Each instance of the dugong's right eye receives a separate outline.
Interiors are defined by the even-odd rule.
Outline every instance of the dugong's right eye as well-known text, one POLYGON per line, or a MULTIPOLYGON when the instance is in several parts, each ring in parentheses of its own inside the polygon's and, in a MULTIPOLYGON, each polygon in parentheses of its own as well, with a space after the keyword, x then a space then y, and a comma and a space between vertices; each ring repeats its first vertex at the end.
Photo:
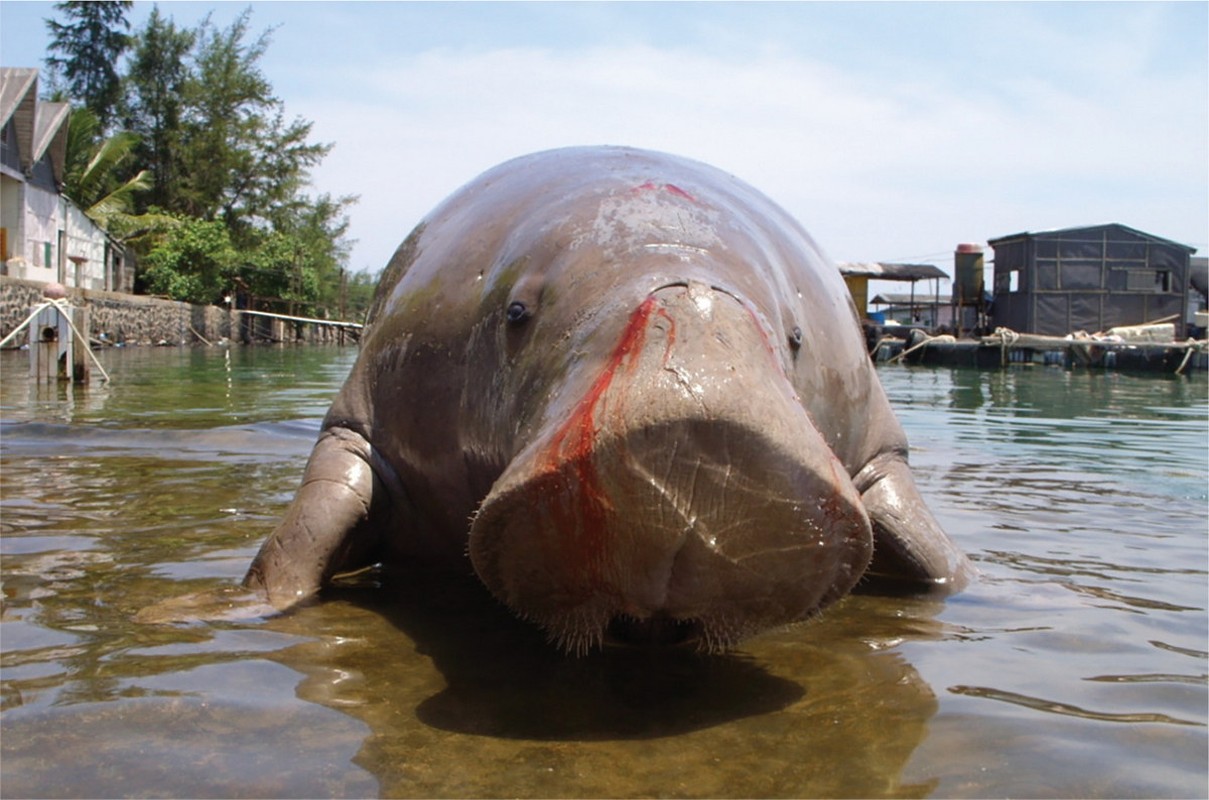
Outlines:
POLYGON ((515 325, 522 323, 531 317, 532 313, 528 307, 521 301, 514 301, 508 305, 506 316, 508 323, 515 325))

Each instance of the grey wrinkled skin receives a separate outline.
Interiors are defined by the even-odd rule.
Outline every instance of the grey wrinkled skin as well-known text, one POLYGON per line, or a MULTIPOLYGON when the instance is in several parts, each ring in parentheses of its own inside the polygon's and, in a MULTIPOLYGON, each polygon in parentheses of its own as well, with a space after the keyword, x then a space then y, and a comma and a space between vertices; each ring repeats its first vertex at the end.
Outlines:
POLYGON ((810 617, 868 577, 913 588, 960 589, 972 569, 927 510, 908 471, 906 441, 865 352, 854 307, 839 274, 796 221, 753 188, 709 166, 669 155, 624 148, 559 149, 516 159, 490 170, 457 192, 422 221, 394 255, 377 290, 359 358, 327 416, 294 502, 251 566, 244 583, 283 609, 319 591, 334 574, 377 562, 403 561, 473 571, 498 598, 571 652, 591 649, 615 626, 655 639, 674 629, 718 650, 758 631, 810 617))

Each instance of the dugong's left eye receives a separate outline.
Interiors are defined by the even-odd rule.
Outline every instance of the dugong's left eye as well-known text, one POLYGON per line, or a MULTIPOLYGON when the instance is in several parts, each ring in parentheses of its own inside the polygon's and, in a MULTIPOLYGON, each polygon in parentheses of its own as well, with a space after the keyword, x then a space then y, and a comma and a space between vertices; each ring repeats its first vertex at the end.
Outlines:
POLYGON ((506 313, 506 318, 509 324, 521 324, 532 316, 532 312, 525 303, 518 301, 514 301, 508 305, 506 313))
POLYGON ((801 328, 795 325, 790 331, 788 337, 790 347, 795 351, 801 348, 803 341, 803 332, 801 328))

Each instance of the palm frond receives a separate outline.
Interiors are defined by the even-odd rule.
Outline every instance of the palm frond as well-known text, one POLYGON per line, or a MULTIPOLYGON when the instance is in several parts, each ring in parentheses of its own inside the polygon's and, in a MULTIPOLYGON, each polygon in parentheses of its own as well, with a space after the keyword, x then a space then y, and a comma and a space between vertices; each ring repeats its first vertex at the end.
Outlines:
MULTIPOLYGON (((126 130, 113 135, 101 143, 94 155, 79 177, 76 189, 79 201, 88 208, 101 201, 100 194, 104 189, 105 182, 119 165, 129 156, 140 140, 138 134, 126 130)), ((120 192, 125 187, 121 187, 114 192, 120 192)))
POLYGON ((108 219, 117 214, 128 214, 133 205, 133 193, 150 188, 153 184, 152 173, 148 170, 142 170, 124 184, 89 206, 84 213, 101 227, 106 228, 108 219))
POLYGON ((160 212, 150 211, 136 216, 125 213, 117 213, 107 217, 107 232, 122 244, 135 245, 147 241, 153 241, 169 231, 180 226, 183 222, 180 218, 160 212))

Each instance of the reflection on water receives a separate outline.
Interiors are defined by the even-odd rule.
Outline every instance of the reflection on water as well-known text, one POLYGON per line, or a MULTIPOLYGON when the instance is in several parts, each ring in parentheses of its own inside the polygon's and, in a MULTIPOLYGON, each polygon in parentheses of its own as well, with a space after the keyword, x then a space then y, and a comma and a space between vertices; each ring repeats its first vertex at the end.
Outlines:
POLYGON ((658 652, 614 647, 587 659, 566 658, 547 645, 537 631, 514 620, 476 588, 453 593, 421 581, 402 590, 404 601, 383 603, 351 592, 276 624, 318 638, 274 656, 310 676, 299 686, 299 696, 362 719, 373 731, 355 761, 379 777, 382 796, 631 796, 658 793, 680 796, 775 796, 780 795, 923 796, 930 786, 903 785, 899 775, 937 706, 932 692, 897 652, 877 649, 909 632, 922 637, 935 635, 931 605, 912 603, 899 616, 874 609, 849 612, 863 619, 864 639, 844 635, 852 620, 847 614, 821 624, 817 641, 782 633, 730 657, 711 658, 684 651, 658 652))
POLYGON ((34 387, 25 382, 25 354, 0 353, 0 558, 0 717, 4 791, 7 796, 1197 796, 1207 778, 1206 580, 1209 431, 1204 376, 1176 379, 1026 368, 1001 372, 886 367, 880 373, 912 441, 916 477, 941 522, 976 560, 983 576, 969 591, 947 601, 852 596, 814 623, 764 635, 723 658, 615 647, 582 660, 563 657, 469 582, 434 575, 366 574, 294 614, 263 620, 185 625, 135 624, 136 612, 165 598, 234 584, 293 493, 321 417, 355 353, 317 347, 106 351, 109 385, 34 387))

